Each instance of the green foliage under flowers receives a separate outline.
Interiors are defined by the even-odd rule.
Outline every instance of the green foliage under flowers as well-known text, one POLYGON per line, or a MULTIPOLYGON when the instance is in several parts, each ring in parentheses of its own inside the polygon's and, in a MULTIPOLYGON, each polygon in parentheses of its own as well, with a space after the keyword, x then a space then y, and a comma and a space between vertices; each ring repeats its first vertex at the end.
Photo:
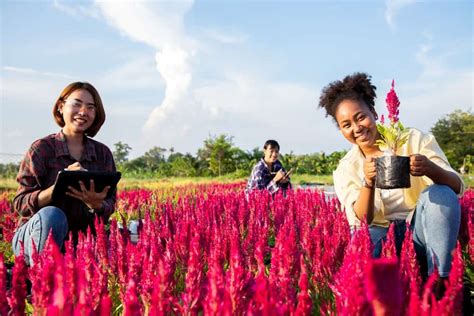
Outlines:
POLYGON ((474 262, 470 261, 469 253, 467 249, 463 249, 463 260, 465 263, 464 283, 468 288, 470 293, 471 303, 472 304, 474 304, 474 262))
POLYGON ((389 126, 385 126, 381 124, 377 124, 377 129, 382 139, 377 140, 376 143, 382 151, 390 150, 394 154, 396 154, 398 148, 402 146, 407 142, 409 134, 409 129, 404 127, 400 121, 396 123, 392 123, 391 122, 389 126))
POLYGON ((3 236, 0 235, 0 254, 3 254, 4 258, 5 264, 9 265, 13 265, 15 256, 14 257, 13 251, 11 245, 11 243, 3 240, 3 236))

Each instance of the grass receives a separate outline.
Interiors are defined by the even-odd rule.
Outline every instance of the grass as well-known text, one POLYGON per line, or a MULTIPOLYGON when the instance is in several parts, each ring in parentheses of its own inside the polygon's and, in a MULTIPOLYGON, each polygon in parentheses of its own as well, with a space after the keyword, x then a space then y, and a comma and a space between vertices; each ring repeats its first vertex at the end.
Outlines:
MULTIPOLYGON (((155 179, 145 179, 123 178, 119 183, 119 189, 124 189, 141 188, 152 189, 164 184, 173 185, 183 185, 195 183, 209 183, 213 182, 228 183, 247 180, 247 178, 236 178, 225 176, 219 177, 175 177, 155 179)), ((294 185, 314 184, 327 185, 332 185, 333 183, 332 175, 319 175, 297 174, 291 176, 291 180, 294 185)), ((0 191, 15 190, 19 187, 17 183, 14 179, 8 178, 0 178, 0 191)), ((467 187, 474 187, 474 175, 471 174, 462 176, 467 187)))
POLYGON ((15 179, 5 178, 0 178, 0 191, 15 190, 18 188, 18 184, 15 179))

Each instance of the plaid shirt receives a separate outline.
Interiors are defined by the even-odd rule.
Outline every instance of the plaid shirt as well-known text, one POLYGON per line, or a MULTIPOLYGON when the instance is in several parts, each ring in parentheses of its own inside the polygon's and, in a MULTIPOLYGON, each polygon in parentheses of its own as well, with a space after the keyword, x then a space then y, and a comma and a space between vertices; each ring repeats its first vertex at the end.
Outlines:
MULTIPOLYGON (((20 225, 27 221, 32 215, 39 211, 38 198, 39 193, 54 184, 59 171, 76 162, 74 158, 70 156, 65 137, 62 131, 56 134, 52 134, 36 141, 32 144, 21 163, 17 179, 20 186, 13 201, 14 208, 21 216, 20 225)), ((82 167, 90 171, 116 171, 115 165, 112 154, 109 148, 103 144, 84 136, 84 151, 79 162, 82 167)), ((79 231, 86 231, 87 227, 94 223, 94 214, 90 213, 87 206, 80 200, 67 196, 59 201, 53 201, 49 205, 58 207, 65 212, 68 222, 69 230, 75 233, 79 231)), ((112 196, 103 202, 103 207, 98 214, 105 222, 113 212, 116 199, 116 192, 113 192, 112 196)))
POLYGON ((271 171, 268 167, 263 158, 254 166, 245 191, 248 193, 255 189, 260 190, 266 189, 272 194, 277 192, 281 188, 284 190, 291 188, 291 183, 275 183, 273 180, 275 173, 281 169, 284 173, 286 171, 279 160, 275 161, 272 166, 271 171))

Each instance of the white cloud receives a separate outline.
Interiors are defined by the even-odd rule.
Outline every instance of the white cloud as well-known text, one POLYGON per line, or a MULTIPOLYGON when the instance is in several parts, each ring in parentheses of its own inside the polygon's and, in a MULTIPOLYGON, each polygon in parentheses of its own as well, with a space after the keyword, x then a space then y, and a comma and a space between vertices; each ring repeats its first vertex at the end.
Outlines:
POLYGON ((185 96, 192 80, 192 71, 189 59, 194 55, 194 41, 185 35, 183 19, 185 14, 192 7, 193 1, 183 1, 179 2, 122 2, 118 3, 104 2, 95 2, 109 23, 127 36, 136 41, 144 43, 156 49, 156 67, 165 83, 165 96, 161 105, 153 110, 145 125, 145 130, 148 134, 153 132, 153 128, 167 117, 167 113, 180 102, 185 96))
POLYGON ((184 33, 183 17, 186 12, 192 7, 193 1, 178 1, 133 2, 129 1, 113 2, 108 2, 96 1, 96 4, 104 16, 111 25, 115 27, 125 35, 136 41, 145 43, 157 49, 162 49, 165 45, 176 46, 182 46, 186 40, 184 33))
MULTIPOLYGON (((235 143, 244 148, 259 146, 268 138, 277 138, 281 143, 283 152, 293 151, 302 152, 326 150, 331 151, 347 146, 330 119, 325 119, 323 111, 317 111, 317 91, 311 87, 307 87, 289 82, 279 82, 257 75, 258 68, 251 72, 229 73, 226 67, 216 67, 217 71, 210 74, 214 81, 201 77, 199 83, 193 81, 193 76, 196 72, 194 59, 198 59, 201 49, 208 49, 213 45, 202 41, 212 41, 227 44, 236 44, 245 41, 246 37, 242 35, 227 35, 217 30, 204 32, 204 38, 199 41, 186 33, 183 22, 184 16, 191 7, 193 2, 177 3, 126 3, 114 4, 98 2, 98 6, 109 23, 129 38, 146 44, 156 49, 156 67, 165 84, 165 95, 160 105, 156 107, 147 118, 140 142, 133 146, 135 151, 144 151, 154 146, 173 147, 180 151, 195 151, 209 135, 215 135, 223 133, 234 136, 235 143), (316 135, 334 136, 335 141, 325 142, 316 135)), ((208 60, 208 64, 215 65, 223 60, 208 60)))
POLYGON ((295 151, 300 153, 339 150, 347 145, 330 119, 324 118, 324 112, 317 110, 317 99, 318 91, 312 87, 308 87, 288 82, 278 82, 262 78, 255 74, 248 73, 242 74, 230 74, 220 79, 202 86, 191 89, 186 103, 182 103, 171 111, 166 119, 154 129, 155 132, 143 140, 143 145, 158 144, 164 147, 174 146, 179 151, 194 151, 201 146, 204 139, 211 135, 226 134, 234 136, 234 141, 239 147, 248 149, 261 146, 266 139, 273 138, 280 142, 283 152, 295 151), (328 144, 320 138, 322 134, 326 140, 331 136, 334 140, 328 144))
POLYGON ((390 28, 393 30, 396 28, 395 19, 401 9, 411 4, 415 3, 415 0, 387 0, 385 4, 386 8, 385 13, 385 19, 390 28))
MULTIPOLYGON (((97 7, 106 21, 126 37, 156 49, 155 56, 139 58, 118 67, 101 79, 106 90, 110 81, 110 91, 136 81, 139 87, 164 91, 162 98, 147 104, 125 100, 116 103, 111 118, 124 121, 128 114, 132 122, 128 128, 145 127, 140 135, 134 130, 122 136, 132 145, 134 155, 141 154, 154 146, 173 147, 182 152, 194 152, 208 136, 223 133, 234 136, 235 145, 248 149, 261 145, 268 138, 275 138, 281 143, 283 153, 292 150, 298 153, 341 150, 350 146, 329 118, 324 118, 324 111, 317 109, 318 88, 276 80, 262 73, 257 61, 245 72, 240 65, 231 68, 227 61, 219 57, 221 47, 215 43, 236 44, 244 42, 247 38, 238 34, 227 35, 218 30, 205 32, 199 40, 186 33, 183 19, 194 3, 189 2, 96 2, 97 7), (204 69, 212 72, 203 74, 199 59, 204 56, 211 56, 216 58, 206 58, 204 69), (129 105, 138 105, 137 109, 129 105)), ((409 126, 415 126, 427 131, 441 116, 452 111, 455 106, 472 106, 472 71, 449 69, 446 57, 449 53, 434 55, 430 33, 424 33, 427 43, 422 45, 414 57, 422 67, 421 74, 411 82, 396 84, 402 102, 401 119, 409 126)), ((389 26, 395 27, 394 19, 399 10, 414 1, 387 1, 386 19, 389 26)), ((384 103, 384 97, 379 97, 378 103, 384 103)), ((100 135, 110 135, 111 131, 105 131, 100 135)), ((115 120, 111 125, 120 126, 115 120)), ((387 80, 387 90, 391 81, 387 80)), ((376 108, 386 108, 381 104, 376 108)))

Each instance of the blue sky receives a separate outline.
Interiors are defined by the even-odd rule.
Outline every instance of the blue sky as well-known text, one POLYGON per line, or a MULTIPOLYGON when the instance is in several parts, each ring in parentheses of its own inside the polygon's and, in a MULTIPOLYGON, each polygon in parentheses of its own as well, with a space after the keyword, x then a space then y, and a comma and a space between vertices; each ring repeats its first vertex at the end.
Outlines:
POLYGON ((133 148, 131 156, 135 158, 154 146, 174 148, 178 151, 195 153, 206 137, 223 133, 233 136, 235 145, 245 149, 260 147, 267 138, 279 140, 283 152, 306 153, 347 149, 350 145, 344 140, 335 126, 317 106, 320 91, 326 84, 358 70, 371 74, 378 93, 376 106, 380 115, 386 113, 384 101, 393 77, 396 81, 396 90, 401 101, 400 116, 403 124, 428 131, 438 119, 456 109, 470 110, 473 103, 473 5, 471 1, 431 1, 391 0, 387 1, 168 1, 128 2, 62 1, 1 1, 1 62, 0 159, 8 154, 23 154, 34 140, 59 130, 52 119, 51 110, 54 101, 65 86, 72 81, 89 81, 100 91, 106 108, 107 122, 95 138, 111 147, 118 141, 126 142, 133 148))

